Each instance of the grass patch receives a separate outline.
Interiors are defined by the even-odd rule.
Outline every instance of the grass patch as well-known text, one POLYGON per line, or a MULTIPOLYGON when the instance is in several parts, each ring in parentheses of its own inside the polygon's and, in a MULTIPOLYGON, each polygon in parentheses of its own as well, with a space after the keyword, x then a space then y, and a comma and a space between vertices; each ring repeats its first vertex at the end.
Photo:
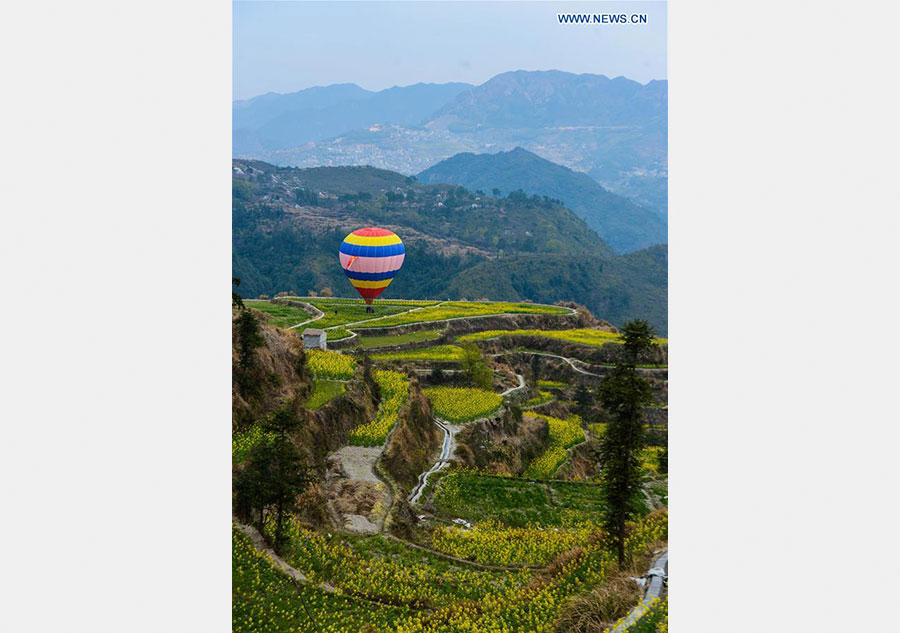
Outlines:
MULTIPOLYGON (((342 325, 362 320, 371 319, 400 313, 417 307, 418 302, 404 303, 375 301, 372 305, 373 313, 366 313, 366 305, 362 300, 307 298, 302 300, 323 311, 325 316, 315 322, 315 327, 324 328, 342 325)), ((380 321, 372 323, 372 328, 381 323, 380 321)), ((425 302, 424 305, 431 305, 435 302, 425 302)))
POLYGON ((311 314, 305 310, 299 307, 279 304, 266 301, 254 300, 245 300, 245 305, 254 309, 261 311, 267 315, 267 322, 278 327, 287 328, 304 322, 314 318, 311 314))
POLYGON ((484 417, 498 410, 502 403, 502 396, 493 392, 475 388, 443 387, 430 387, 423 390, 431 403, 434 414, 438 417, 451 422, 465 422, 484 417))
POLYGON ((345 391, 345 387, 342 382, 322 379, 315 379, 313 385, 313 390, 306 402, 305 407, 311 410, 317 410, 345 391))
POLYGON ((442 477, 434 498, 435 506, 439 513, 449 518, 461 517, 474 522, 493 520, 510 527, 524 527, 528 525, 561 526, 572 525, 579 522, 600 519, 603 503, 598 486, 576 482, 557 481, 535 482, 516 477, 505 477, 488 475, 468 470, 453 470, 442 477))
POLYGON ((538 380, 537 385, 541 387, 548 389, 563 389, 569 386, 567 383, 557 381, 545 380, 538 380))
POLYGON ((443 330, 420 330, 412 332, 396 335, 372 336, 360 336, 360 346, 367 349, 402 345, 437 339, 443 334, 443 330))

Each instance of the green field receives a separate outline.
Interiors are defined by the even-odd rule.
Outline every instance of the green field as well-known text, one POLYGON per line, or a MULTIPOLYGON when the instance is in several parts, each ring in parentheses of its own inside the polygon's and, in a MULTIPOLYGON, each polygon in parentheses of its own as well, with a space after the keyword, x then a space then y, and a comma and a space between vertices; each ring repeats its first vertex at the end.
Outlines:
POLYGON ((443 334, 443 330, 419 330, 411 332, 397 335, 371 336, 359 336, 359 345, 365 349, 369 349, 402 345, 437 339, 443 334))
POLYGON ((547 389, 563 389, 569 386, 567 383, 557 381, 545 380, 538 380, 537 382, 538 386, 547 389))
POLYGON ((532 524, 551 526, 569 525, 586 520, 600 520, 603 504, 599 486, 590 484, 560 481, 532 482, 519 478, 488 475, 466 470, 456 470, 444 475, 439 481, 434 499, 436 510, 448 517, 461 517, 471 521, 495 520, 507 526, 522 527, 532 524))
MULTIPOLYGON (((250 300, 245 300, 245 305, 265 313, 268 317, 268 323, 279 327, 288 328, 314 318, 311 314, 300 307, 272 303, 268 301, 250 300)), ((311 323, 309 327, 314 327, 311 323)))
POLYGON ((323 312, 324 316, 309 326, 323 329, 335 326, 344 325, 358 321, 396 314, 416 307, 415 305, 377 302, 372 305, 374 313, 366 313, 366 303, 360 301, 321 299, 303 299, 323 312))
POLYGON ((316 379, 313 383, 313 390, 306 402, 305 407, 311 410, 317 410, 345 391, 344 383, 338 381, 323 379, 316 379))

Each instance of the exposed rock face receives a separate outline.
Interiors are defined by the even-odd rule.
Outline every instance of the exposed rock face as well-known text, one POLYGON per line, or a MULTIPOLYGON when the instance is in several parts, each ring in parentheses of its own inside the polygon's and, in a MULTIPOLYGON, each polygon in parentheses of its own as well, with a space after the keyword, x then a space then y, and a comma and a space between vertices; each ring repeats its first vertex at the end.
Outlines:
POLYGON ((262 343, 253 350, 252 370, 248 372, 240 368, 240 347, 237 327, 233 327, 233 427, 246 427, 260 421, 281 406, 290 406, 301 421, 301 428, 292 439, 305 457, 308 465, 321 476, 326 470, 325 458, 329 453, 347 444, 350 430, 374 419, 377 403, 370 384, 365 380, 348 383, 346 392, 316 411, 305 410, 302 406, 312 389, 312 378, 308 369, 300 338, 294 333, 268 325, 259 318, 259 332, 262 343), (245 397, 241 392, 238 376, 243 370, 257 388, 252 396, 245 397))
POLYGON ((237 428, 246 427, 277 408, 286 400, 306 397, 311 389, 311 377, 308 371, 300 337, 294 333, 268 325, 260 312, 250 310, 257 317, 258 331, 263 344, 254 348, 249 362, 250 368, 242 367, 240 336, 237 320, 233 318, 232 347, 233 373, 232 403, 233 425, 237 428), (254 388, 241 388, 242 378, 254 388))
POLYGON ((382 465, 406 494, 416 485, 419 474, 428 469, 439 450, 444 434, 433 422, 430 406, 416 378, 410 378, 408 400, 399 412, 397 424, 390 436, 382 458, 382 465))
POLYGON ((521 474, 532 460, 545 450, 549 442, 549 429, 546 421, 525 415, 518 419, 512 411, 506 410, 503 415, 468 425, 457 435, 458 448, 455 455, 462 464, 497 474, 521 474))

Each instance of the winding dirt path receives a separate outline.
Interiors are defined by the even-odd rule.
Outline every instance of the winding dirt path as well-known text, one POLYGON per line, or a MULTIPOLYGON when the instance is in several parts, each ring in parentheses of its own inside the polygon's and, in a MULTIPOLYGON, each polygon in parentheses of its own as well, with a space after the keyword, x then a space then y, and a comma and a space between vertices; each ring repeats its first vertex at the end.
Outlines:
MULTIPOLYGON (((417 504, 427 485, 429 477, 436 472, 447 467, 456 449, 455 435, 462 429, 462 425, 455 425, 434 415, 432 420, 444 433, 441 453, 437 461, 426 471, 421 474, 418 482, 409 495, 408 500, 411 504, 417 504)), ((518 381, 518 386, 509 388, 500 395, 506 397, 526 388, 525 378, 520 374, 516 374, 518 381)), ((484 417, 465 423, 472 424, 489 418, 484 417)), ((502 411, 502 408, 494 412, 493 416, 502 411)))

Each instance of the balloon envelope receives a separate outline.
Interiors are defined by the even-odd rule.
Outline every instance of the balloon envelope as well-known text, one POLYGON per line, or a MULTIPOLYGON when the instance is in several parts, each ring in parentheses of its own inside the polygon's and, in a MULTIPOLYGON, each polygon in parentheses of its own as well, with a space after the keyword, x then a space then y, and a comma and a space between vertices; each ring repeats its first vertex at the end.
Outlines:
POLYGON ((396 234, 388 230, 375 227, 369 227, 356 230, 349 234, 342 243, 339 252, 341 266, 350 282, 369 305, 378 297, 391 282, 401 267, 405 256, 405 250, 402 242, 396 234))

